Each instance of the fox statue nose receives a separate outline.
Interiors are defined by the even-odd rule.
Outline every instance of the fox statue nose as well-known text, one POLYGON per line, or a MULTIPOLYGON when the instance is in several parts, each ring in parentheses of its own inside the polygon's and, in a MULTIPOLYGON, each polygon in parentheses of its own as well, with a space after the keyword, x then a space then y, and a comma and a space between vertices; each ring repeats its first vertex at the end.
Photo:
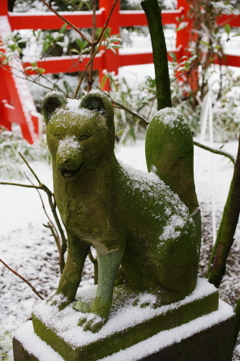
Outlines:
POLYGON ((57 167, 60 169, 64 168, 68 169, 72 169, 70 168, 75 167, 75 162, 72 162, 72 159, 71 159, 62 153, 58 152, 61 153, 57 155, 57 167))
POLYGON ((64 170, 69 171, 74 171, 78 170, 82 163, 82 156, 80 148, 80 145, 76 141, 74 142, 68 138, 67 139, 60 142, 56 157, 56 164, 58 169, 62 171, 64 170))

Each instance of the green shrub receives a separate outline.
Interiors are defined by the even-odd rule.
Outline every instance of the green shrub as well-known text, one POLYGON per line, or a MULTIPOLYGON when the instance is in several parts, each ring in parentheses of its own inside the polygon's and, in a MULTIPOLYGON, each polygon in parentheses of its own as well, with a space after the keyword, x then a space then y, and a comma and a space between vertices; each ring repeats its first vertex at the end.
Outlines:
POLYGON ((33 145, 31 145, 24 140, 21 135, 17 135, 14 133, 1 128, 0 131, 0 176, 3 178, 23 178, 24 174, 22 168, 22 161, 19 155, 19 152, 25 157, 27 161, 32 161, 43 160, 49 163, 51 160, 44 136, 33 145))

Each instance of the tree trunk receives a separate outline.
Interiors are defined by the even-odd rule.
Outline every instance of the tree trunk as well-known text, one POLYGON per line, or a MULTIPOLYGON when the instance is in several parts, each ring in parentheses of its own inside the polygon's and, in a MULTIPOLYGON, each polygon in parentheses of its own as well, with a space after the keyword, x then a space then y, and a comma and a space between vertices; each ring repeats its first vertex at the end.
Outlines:
POLYGON ((146 15, 148 22, 152 45, 155 71, 157 94, 158 110, 162 109, 166 107, 172 107, 171 96, 170 81, 168 67, 167 51, 166 46, 162 23, 161 16, 161 10, 158 4, 158 0, 144 0, 140 3, 146 15))
POLYGON ((208 277, 209 282, 213 284, 217 287, 220 285, 224 272, 226 265, 226 261, 230 250, 234 240, 234 236, 236 228, 238 221, 240 209, 240 137, 237 157, 234 169, 234 172, 229 191, 227 200, 225 205, 223 214, 218 232, 216 241, 211 257, 209 266, 208 277))

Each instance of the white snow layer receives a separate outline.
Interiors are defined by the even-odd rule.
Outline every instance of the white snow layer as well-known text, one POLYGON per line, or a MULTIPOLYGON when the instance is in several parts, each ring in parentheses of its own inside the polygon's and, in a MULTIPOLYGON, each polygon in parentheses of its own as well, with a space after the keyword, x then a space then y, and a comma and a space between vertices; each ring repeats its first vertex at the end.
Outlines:
MULTIPOLYGON (((194 335, 228 319, 234 315, 232 307, 220 300, 219 308, 218 310, 211 313, 211 314, 200 317, 186 324, 174 328, 170 330, 163 331, 135 345, 106 357, 97 361, 135 361, 154 353, 172 344, 182 342, 180 341, 194 335)), ((63 361, 63 358, 54 351, 34 333, 31 321, 29 321, 15 331, 14 337, 19 340, 27 351, 37 357, 41 361, 51 360, 52 361, 63 361)), ((90 332, 86 332, 88 335, 90 332)))
POLYGON ((27 321, 29 322, 24 323, 21 327, 17 329, 14 336, 19 341, 24 345, 25 350, 32 354, 40 360, 38 361, 45 361, 49 360, 54 361, 64 361, 64 359, 56 352, 36 335, 33 329, 33 326, 31 321, 27 321))
MULTIPOLYGON (((87 314, 75 311, 72 307, 72 305, 67 306, 65 309, 59 312, 57 306, 51 306, 44 301, 40 301, 34 305, 33 310, 34 314, 45 323, 47 327, 54 327, 58 335, 68 343, 74 347, 80 347, 106 337, 116 332, 122 331, 129 327, 139 324, 146 320, 153 318, 158 315, 163 314, 179 307, 211 294, 216 290, 214 286, 208 283, 206 279, 199 279, 196 289, 188 296, 185 299, 178 302, 162 306, 155 309, 150 306, 149 307, 141 308, 142 301, 140 297, 146 298, 146 292, 139 296, 140 303, 136 306, 133 306, 136 297, 129 300, 122 308, 118 308, 110 313, 109 320, 98 333, 93 333, 89 331, 83 331, 83 328, 77 325, 80 318, 87 314)), ((81 288, 78 293, 78 297, 84 298, 88 300, 93 296, 93 291, 96 291, 96 286, 81 288)))
POLYGON ((170 330, 163 331, 152 337, 148 338, 148 339, 126 349, 97 361, 136 361, 142 358, 157 352, 162 349, 172 344, 181 342, 182 340, 192 336, 197 333, 205 330, 213 326, 218 323, 222 322, 229 318, 233 316, 233 312, 232 307, 220 300, 219 309, 211 313, 211 314, 200 317, 188 323, 172 329, 170 330))

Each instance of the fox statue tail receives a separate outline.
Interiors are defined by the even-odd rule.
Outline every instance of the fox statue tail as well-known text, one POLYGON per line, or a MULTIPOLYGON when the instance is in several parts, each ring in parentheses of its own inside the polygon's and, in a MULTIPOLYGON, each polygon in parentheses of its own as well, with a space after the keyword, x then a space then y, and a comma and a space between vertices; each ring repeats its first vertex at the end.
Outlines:
POLYGON ((178 194, 180 198, 188 208, 196 224, 199 237, 201 237, 201 220, 198 202, 195 190, 195 187, 193 171, 193 141, 191 131, 185 119, 178 111, 173 108, 164 108, 156 113, 148 127, 146 138, 145 148, 148 171, 153 172, 161 178, 174 192, 178 194))

